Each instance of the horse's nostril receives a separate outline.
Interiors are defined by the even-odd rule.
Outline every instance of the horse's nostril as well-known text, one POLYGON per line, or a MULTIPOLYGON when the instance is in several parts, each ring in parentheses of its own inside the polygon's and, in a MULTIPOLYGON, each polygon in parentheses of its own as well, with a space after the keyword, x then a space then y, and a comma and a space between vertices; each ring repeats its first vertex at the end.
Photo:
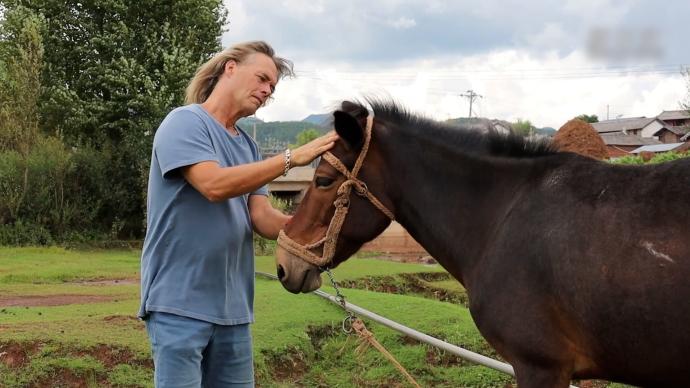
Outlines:
POLYGON ((278 265, 277 268, 277 275, 280 280, 284 280, 283 279, 285 276, 285 272, 282 266, 280 265, 278 265))

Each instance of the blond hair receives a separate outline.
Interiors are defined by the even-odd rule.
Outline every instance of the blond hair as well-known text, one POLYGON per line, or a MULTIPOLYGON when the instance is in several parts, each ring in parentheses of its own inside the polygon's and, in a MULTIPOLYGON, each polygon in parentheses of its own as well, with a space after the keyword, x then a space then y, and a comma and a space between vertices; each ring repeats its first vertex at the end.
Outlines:
POLYGON ((232 60, 239 64, 252 54, 257 53, 265 54, 272 59, 278 71, 278 80, 288 76, 294 76, 293 66, 292 62, 286 59, 276 56, 272 47, 265 42, 261 41, 252 41, 235 45, 224 50, 217 54, 199 67, 186 89, 185 104, 204 103, 215 87, 219 77, 224 72, 226 63, 232 60))

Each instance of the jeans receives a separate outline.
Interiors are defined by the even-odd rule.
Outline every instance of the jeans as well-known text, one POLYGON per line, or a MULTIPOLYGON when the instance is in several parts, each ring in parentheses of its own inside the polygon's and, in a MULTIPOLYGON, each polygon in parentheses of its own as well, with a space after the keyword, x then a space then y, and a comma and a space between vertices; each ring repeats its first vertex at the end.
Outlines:
POLYGON ((151 312, 145 322, 147 331, 152 347, 155 371, 155 388, 187 388, 254 387, 252 341, 249 324, 225 326, 167 313, 151 312))

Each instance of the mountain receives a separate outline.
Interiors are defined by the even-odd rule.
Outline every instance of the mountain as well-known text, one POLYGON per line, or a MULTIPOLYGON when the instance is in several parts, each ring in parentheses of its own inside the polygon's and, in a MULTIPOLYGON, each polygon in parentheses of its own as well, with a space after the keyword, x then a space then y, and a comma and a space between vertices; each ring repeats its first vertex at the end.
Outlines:
POLYGON ((259 119, 254 116, 248 116, 250 117, 245 117, 241 118, 237 121, 237 125, 245 129, 249 128, 253 126, 253 124, 260 124, 265 122, 259 119))
POLYGON ((541 128, 537 128, 535 129, 535 133, 545 135, 551 137, 553 137, 557 131, 557 130, 551 127, 545 127, 541 128))
POLYGON ((309 122, 299 121, 275 121, 273 122, 256 122, 256 125, 252 124, 249 125, 240 123, 240 127, 252 136, 257 142, 262 149, 283 149, 289 145, 297 142, 297 135, 301 132, 308 129, 314 129, 321 134, 325 134, 329 129, 321 127, 309 122))
POLYGON ((303 120, 301 121, 317 125, 318 126, 327 128, 331 126, 332 118, 331 114, 311 114, 303 120))

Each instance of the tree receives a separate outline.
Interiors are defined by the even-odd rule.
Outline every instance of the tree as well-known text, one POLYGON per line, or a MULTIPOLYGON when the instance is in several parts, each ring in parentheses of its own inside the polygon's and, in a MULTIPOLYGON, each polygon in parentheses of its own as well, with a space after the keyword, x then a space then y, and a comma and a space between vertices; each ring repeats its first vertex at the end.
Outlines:
POLYGON ((42 35, 46 49, 41 80, 44 86, 39 100, 40 126, 46 133, 58 133, 69 147, 91 148, 107 159, 109 182, 109 198, 103 202, 99 217, 108 228, 116 228, 122 237, 141 237, 144 228, 145 190, 153 134, 166 113, 183 102, 185 87, 198 65, 220 49, 220 38, 227 15, 221 0, 143 0, 136 2, 125 0, 94 0, 85 2, 76 0, 4 0, 8 12, 24 5, 48 21, 42 35))
POLYGON ((535 129, 535 128, 529 120, 518 119, 515 123, 512 124, 514 131, 518 134, 522 136, 529 136, 533 134, 535 129))
POLYGON ((599 122, 598 116, 596 115, 592 115, 582 114, 574 118, 579 119, 588 123, 594 123, 599 122))
POLYGON ((44 19, 24 7, 18 7, 5 14, 5 18, 0 25, 0 82, 0 129, 0 150, 15 150, 24 156, 28 155, 30 148, 36 140, 38 129, 38 103, 41 90, 40 78, 43 65, 43 53, 42 30, 44 26, 44 19))
POLYGON ((297 143, 291 145, 292 148, 300 146, 306 144, 320 136, 320 132, 315 129, 311 128, 310 129, 306 129, 297 134, 297 140, 296 138, 297 143))
POLYGON ((29 162, 30 154, 38 138, 38 101, 40 93, 40 76, 43 64, 43 47, 41 33, 44 23, 43 19, 26 8, 18 7, 4 14, 4 19, 0 25, 0 152, 2 156, 0 171, 0 223, 13 222, 19 218, 19 213, 29 189, 29 162))

